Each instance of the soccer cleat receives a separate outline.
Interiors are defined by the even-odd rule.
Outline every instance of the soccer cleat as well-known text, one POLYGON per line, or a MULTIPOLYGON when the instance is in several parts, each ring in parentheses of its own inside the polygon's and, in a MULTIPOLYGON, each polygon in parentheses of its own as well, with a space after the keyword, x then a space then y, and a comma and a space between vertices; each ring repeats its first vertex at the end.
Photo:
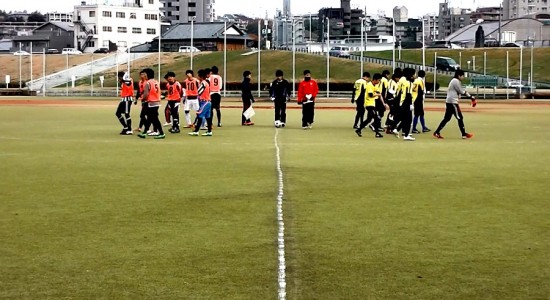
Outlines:
POLYGON ((383 138, 384 136, 382 134, 378 133, 376 133, 375 137, 378 138, 383 138))
POLYGON ((126 135, 126 131, 127 131, 125 128, 118 134, 122 135, 126 135))
POLYGON ((130 129, 128 129, 125 133, 124 135, 133 135, 133 131, 130 129))
POLYGON ((396 129, 395 129, 391 132, 396 136, 394 137, 399 138, 400 136, 400 134, 398 130, 396 129))
POLYGON ((307 126, 302 126, 302 129, 306 130, 310 128, 307 126))
POLYGON ((163 128, 164 127, 172 126, 172 123, 169 123, 167 122, 163 124, 163 128))
POLYGON ((416 129, 415 129, 411 131, 413 132, 411 133, 418 134, 421 132, 416 129))
POLYGON ((433 134, 434 137, 438 139, 444 139, 443 135, 442 137, 441 134, 436 132, 436 133, 433 134))
POLYGON ((353 129, 359 129, 359 126, 355 125, 354 124, 353 129))
POLYGON ((422 132, 425 133, 429 132, 432 130, 430 129, 426 127, 427 128, 423 128, 422 132))
POLYGON ((467 134, 462 136, 462 139, 469 139, 473 137, 473 134, 469 133, 467 133, 467 134))
POLYGON ((176 128, 170 128, 168 131, 171 133, 175 134, 176 133, 180 133, 180 130, 176 128))
POLYGON ((309 129, 311 129, 313 125, 313 123, 308 123, 308 125, 307 125, 309 129))
POLYGON ((199 136, 199 134, 200 133, 196 132, 192 131, 194 132, 189 132, 188 135, 193 136, 199 136))
POLYGON ((159 134, 159 132, 150 132, 149 134, 149 131, 147 135, 150 136, 158 136, 159 134))
POLYGON ((212 132, 210 131, 208 131, 204 133, 203 132, 202 136, 212 136, 212 132))
POLYGON ((362 137, 362 131, 360 129, 356 129, 355 132, 359 137, 362 137))
POLYGON ((139 133, 137 136, 140 138, 145 139, 147 136, 147 134, 143 133, 139 133))
POLYGON ((155 135, 154 139, 165 139, 165 134, 161 134, 156 136, 155 135))
POLYGON ((222 127, 222 123, 221 122, 217 124, 217 127, 222 127))
POLYGON ((410 135, 408 135, 402 138, 406 141, 415 141, 415 138, 410 135))

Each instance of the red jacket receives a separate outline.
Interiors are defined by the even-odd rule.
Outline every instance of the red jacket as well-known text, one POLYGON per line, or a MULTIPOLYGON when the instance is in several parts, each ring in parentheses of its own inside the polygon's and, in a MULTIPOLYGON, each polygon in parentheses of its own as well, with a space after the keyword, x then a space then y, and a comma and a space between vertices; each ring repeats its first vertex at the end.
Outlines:
POLYGON ((297 102, 300 103, 306 101, 307 101, 306 95, 311 93, 313 102, 319 91, 317 83, 315 80, 311 79, 310 81, 304 81, 300 82, 298 89, 297 102))

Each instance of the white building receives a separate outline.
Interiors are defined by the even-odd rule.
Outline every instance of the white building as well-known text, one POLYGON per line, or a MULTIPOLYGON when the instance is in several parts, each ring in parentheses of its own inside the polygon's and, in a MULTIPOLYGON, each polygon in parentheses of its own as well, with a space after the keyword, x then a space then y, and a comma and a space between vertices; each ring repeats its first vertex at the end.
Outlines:
POLYGON ((550 11, 550 3, 546 0, 537 1, 531 0, 502 0, 503 10, 503 18, 504 20, 520 18, 527 15, 543 13, 547 15, 550 11))
POLYGON ((50 12, 52 13, 47 13, 46 17, 47 21, 52 22, 63 22, 72 23, 73 21, 73 14, 72 12, 68 13, 50 12))
POLYGON ((83 52, 92 52, 99 48, 113 48, 115 45, 119 50, 124 51, 128 48, 151 41, 160 34, 160 5, 159 0, 126 0, 127 2, 122 5, 116 5, 88 4, 83 0, 81 5, 75 6, 73 21, 75 25, 75 46, 83 52))

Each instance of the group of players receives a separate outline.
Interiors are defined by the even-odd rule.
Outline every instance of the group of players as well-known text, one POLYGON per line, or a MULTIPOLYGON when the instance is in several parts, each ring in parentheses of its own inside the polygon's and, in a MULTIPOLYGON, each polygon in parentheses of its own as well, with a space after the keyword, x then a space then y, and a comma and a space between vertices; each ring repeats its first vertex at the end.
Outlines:
MULTIPOLYGON (((414 141, 413 133, 424 133, 432 131, 426 125, 424 117, 424 97, 426 93, 425 71, 421 70, 417 73, 413 68, 396 68, 391 76, 388 70, 375 74, 371 77, 369 72, 363 73, 363 77, 355 82, 351 102, 357 105, 357 111, 354 125, 355 133, 361 138, 363 128, 369 126, 374 133, 376 138, 383 138, 382 132, 395 135, 398 139, 401 133, 405 141, 414 141), (382 128, 382 121, 386 110, 388 112, 384 128, 382 128), (422 127, 421 131, 416 128, 419 120, 422 127), (367 115, 365 120, 365 112, 367 115)), ((462 88, 461 82, 464 78, 464 71, 458 70, 449 84, 446 100, 446 112, 444 118, 433 135, 435 138, 442 139, 441 131, 453 115, 458 121, 463 139, 470 139, 474 135, 466 132, 461 111, 458 102, 461 95, 470 98, 474 108, 477 103, 475 98, 462 88)))
MULTIPOLYGON (((139 126, 134 130, 139 132, 138 137, 143 138, 151 135, 156 139, 164 139, 165 135, 159 117, 159 110, 163 97, 167 100, 165 110, 166 126, 171 126, 169 133, 180 133, 180 124, 179 107, 183 102, 186 124, 184 128, 193 128, 189 135, 198 137, 200 129, 206 129, 202 136, 212 136, 213 110, 217 112, 217 126, 221 128, 221 97, 222 79, 214 65, 212 68, 199 70, 195 79, 193 70, 186 70, 186 79, 180 83, 176 79, 176 75, 173 71, 166 74, 166 93, 161 93, 160 84, 155 78, 153 69, 148 68, 141 71, 137 95, 134 100, 134 83, 127 73, 119 72, 118 75, 121 86, 121 100, 115 114, 123 127, 120 135, 132 135, 130 110, 132 102, 141 101, 142 107, 139 126), (192 122, 191 113, 192 109, 196 114, 196 118, 192 122)), ((410 68, 401 69, 397 68, 391 76, 388 70, 372 75, 367 71, 355 82, 351 102, 357 105, 354 127, 355 133, 361 137, 363 128, 369 126, 375 134, 375 138, 383 138, 382 132, 395 135, 398 139, 402 133, 404 141, 414 141, 413 133, 428 132, 432 131, 426 126, 424 115, 424 97, 426 93, 425 74, 423 70, 417 72, 410 68), (388 112, 384 128, 381 123, 387 110, 388 112), (421 131, 416 129, 419 121, 422 127, 421 131)), ((471 97, 472 107, 476 106, 476 100, 463 89, 461 83, 464 77, 464 71, 458 70, 449 85, 446 101, 446 115, 432 136, 442 139, 440 132, 453 115, 457 118, 463 139, 467 139, 473 136, 465 131, 463 118, 458 102, 461 96, 471 97)), ((298 86, 297 103, 302 106, 302 129, 311 129, 314 121, 315 100, 319 91, 317 82, 311 78, 311 71, 305 70, 303 79, 298 86)), ((275 104, 275 127, 286 127, 286 104, 291 98, 291 84, 284 78, 281 69, 275 72, 276 79, 270 84, 270 98, 275 104)), ((242 93, 243 111, 242 126, 255 125, 246 113, 254 102, 250 81, 253 74, 249 71, 243 72, 242 93)))
POLYGON ((166 126, 170 126, 169 133, 180 133, 180 118, 179 109, 182 103, 184 104, 185 122, 184 128, 194 128, 188 135, 198 136, 201 128, 208 130, 202 136, 212 136, 212 124, 213 120, 212 109, 217 111, 218 127, 221 127, 221 110, 220 112, 222 79, 218 72, 218 68, 215 66, 209 69, 202 69, 197 72, 198 78, 195 78, 193 70, 186 70, 186 79, 181 82, 177 81, 175 72, 169 72, 163 77, 166 81, 166 93, 161 92, 160 83, 156 80, 154 71, 148 67, 140 72, 140 80, 138 86, 138 93, 134 99, 134 83, 127 73, 119 72, 118 77, 121 87, 121 101, 116 111, 116 115, 123 128, 120 135, 133 135, 130 111, 132 101, 135 105, 140 100, 142 105, 139 127, 133 130, 139 132, 138 137, 143 138, 151 135, 156 139, 165 139, 165 134, 159 116, 159 109, 161 105, 161 99, 167 99, 165 110, 166 126), (196 118, 192 122, 191 111, 196 112, 196 118))

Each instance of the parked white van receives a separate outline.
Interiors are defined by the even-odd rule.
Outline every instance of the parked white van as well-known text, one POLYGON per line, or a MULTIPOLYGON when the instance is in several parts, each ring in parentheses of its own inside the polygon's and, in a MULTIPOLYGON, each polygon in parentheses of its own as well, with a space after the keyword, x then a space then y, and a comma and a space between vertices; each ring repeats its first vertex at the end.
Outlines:
POLYGON ((200 50, 198 48, 189 46, 180 46, 178 52, 200 52, 200 50))
POLYGON ((74 48, 64 48, 63 47, 61 55, 62 54, 75 55, 83 54, 82 53, 81 51, 74 48))

